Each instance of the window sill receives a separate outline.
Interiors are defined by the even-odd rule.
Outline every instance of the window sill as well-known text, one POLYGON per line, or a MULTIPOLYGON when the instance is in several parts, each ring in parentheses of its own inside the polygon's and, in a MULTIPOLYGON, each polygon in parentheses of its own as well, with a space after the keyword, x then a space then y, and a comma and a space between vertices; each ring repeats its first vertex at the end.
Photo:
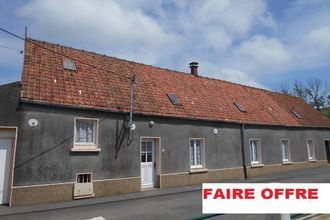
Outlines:
POLYGON ((100 148, 93 146, 83 146, 85 147, 77 146, 73 146, 75 147, 71 148, 71 152, 100 152, 101 150, 100 148))
POLYGON ((208 169, 204 168, 193 168, 188 172, 191 174, 200 173, 204 173, 208 172, 208 169))
POLYGON ((251 168, 257 168, 264 167, 264 164, 259 163, 257 164, 251 164, 251 168))
POLYGON ((291 161, 284 161, 283 160, 282 165, 292 165, 294 163, 291 161))

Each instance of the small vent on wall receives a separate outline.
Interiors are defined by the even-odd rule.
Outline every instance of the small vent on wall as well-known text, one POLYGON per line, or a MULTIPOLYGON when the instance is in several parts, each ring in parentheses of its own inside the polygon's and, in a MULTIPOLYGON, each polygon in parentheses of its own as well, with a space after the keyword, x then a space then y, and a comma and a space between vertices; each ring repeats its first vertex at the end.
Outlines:
POLYGON ((74 199, 86 198, 87 197, 92 197, 94 196, 92 178, 92 174, 90 173, 79 173, 81 174, 77 174, 77 179, 75 184, 74 185, 74 199))
POLYGON ((81 174, 77 174, 77 183, 86 183, 91 182, 91 174, 89 173, 83 173, 81 174))
POLYGON ((77 71, 76 64, 74 60, 65 58, 63 60, 63 65, 64 69, 73 71, 77 71))

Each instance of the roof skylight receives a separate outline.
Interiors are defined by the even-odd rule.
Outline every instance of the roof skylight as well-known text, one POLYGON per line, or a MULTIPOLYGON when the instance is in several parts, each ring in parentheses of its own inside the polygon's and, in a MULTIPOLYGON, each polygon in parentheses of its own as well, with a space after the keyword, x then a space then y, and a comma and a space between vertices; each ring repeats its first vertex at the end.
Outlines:
POLYGON ((234 102, 235 106, 242 112, 246 112, 245 108, 238 102, 234 102))
POLYGON ((293 110, 292 111, 293 115, 299 119, 302 119, 302 116, 297 112, 293 110))
POLYGON ((77 71, 76 64, 74 60, 66 58, 64 58, 63 61, 63 65, 64 69, 68 70, 77 71))
POLYGON ((172 104, 176 105, 180 105, 181 104, 180 100, 177 96, 176 94, 171 93, 167 93, 167 95, 172 103, 172 104))

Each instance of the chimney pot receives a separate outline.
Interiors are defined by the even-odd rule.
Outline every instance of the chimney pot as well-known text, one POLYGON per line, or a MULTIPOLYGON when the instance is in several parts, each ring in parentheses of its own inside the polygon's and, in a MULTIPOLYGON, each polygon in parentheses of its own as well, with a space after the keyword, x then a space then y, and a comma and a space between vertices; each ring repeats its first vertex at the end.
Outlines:
POLYGON ((198 63, 196 62, 191 62, 190 65, 191 70, 191 74, 195 76, 198 76, 198 63))

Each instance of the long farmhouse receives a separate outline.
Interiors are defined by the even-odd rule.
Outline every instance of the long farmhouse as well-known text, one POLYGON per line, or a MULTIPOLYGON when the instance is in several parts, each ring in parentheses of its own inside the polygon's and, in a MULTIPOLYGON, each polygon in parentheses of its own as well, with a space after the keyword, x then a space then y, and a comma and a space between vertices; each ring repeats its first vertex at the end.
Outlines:
POLYGON ((299 98, 219 80, 203 77, 198 74, 198 64, 192 61, 189 73, 179 72, 40 41, 27 38, 25 42, 23 74, 21 81, 0 86, 0 188, 0 203, 12 206, 53 202, 92 197, 108 196, 123 193, 136 192, 146 188, 163 188, 199 184, 203 182, 217 182, 230 179, 245 178, 310 167, 327 166, 330 160, 329 150, 330 140, 330 120, 299 98))

